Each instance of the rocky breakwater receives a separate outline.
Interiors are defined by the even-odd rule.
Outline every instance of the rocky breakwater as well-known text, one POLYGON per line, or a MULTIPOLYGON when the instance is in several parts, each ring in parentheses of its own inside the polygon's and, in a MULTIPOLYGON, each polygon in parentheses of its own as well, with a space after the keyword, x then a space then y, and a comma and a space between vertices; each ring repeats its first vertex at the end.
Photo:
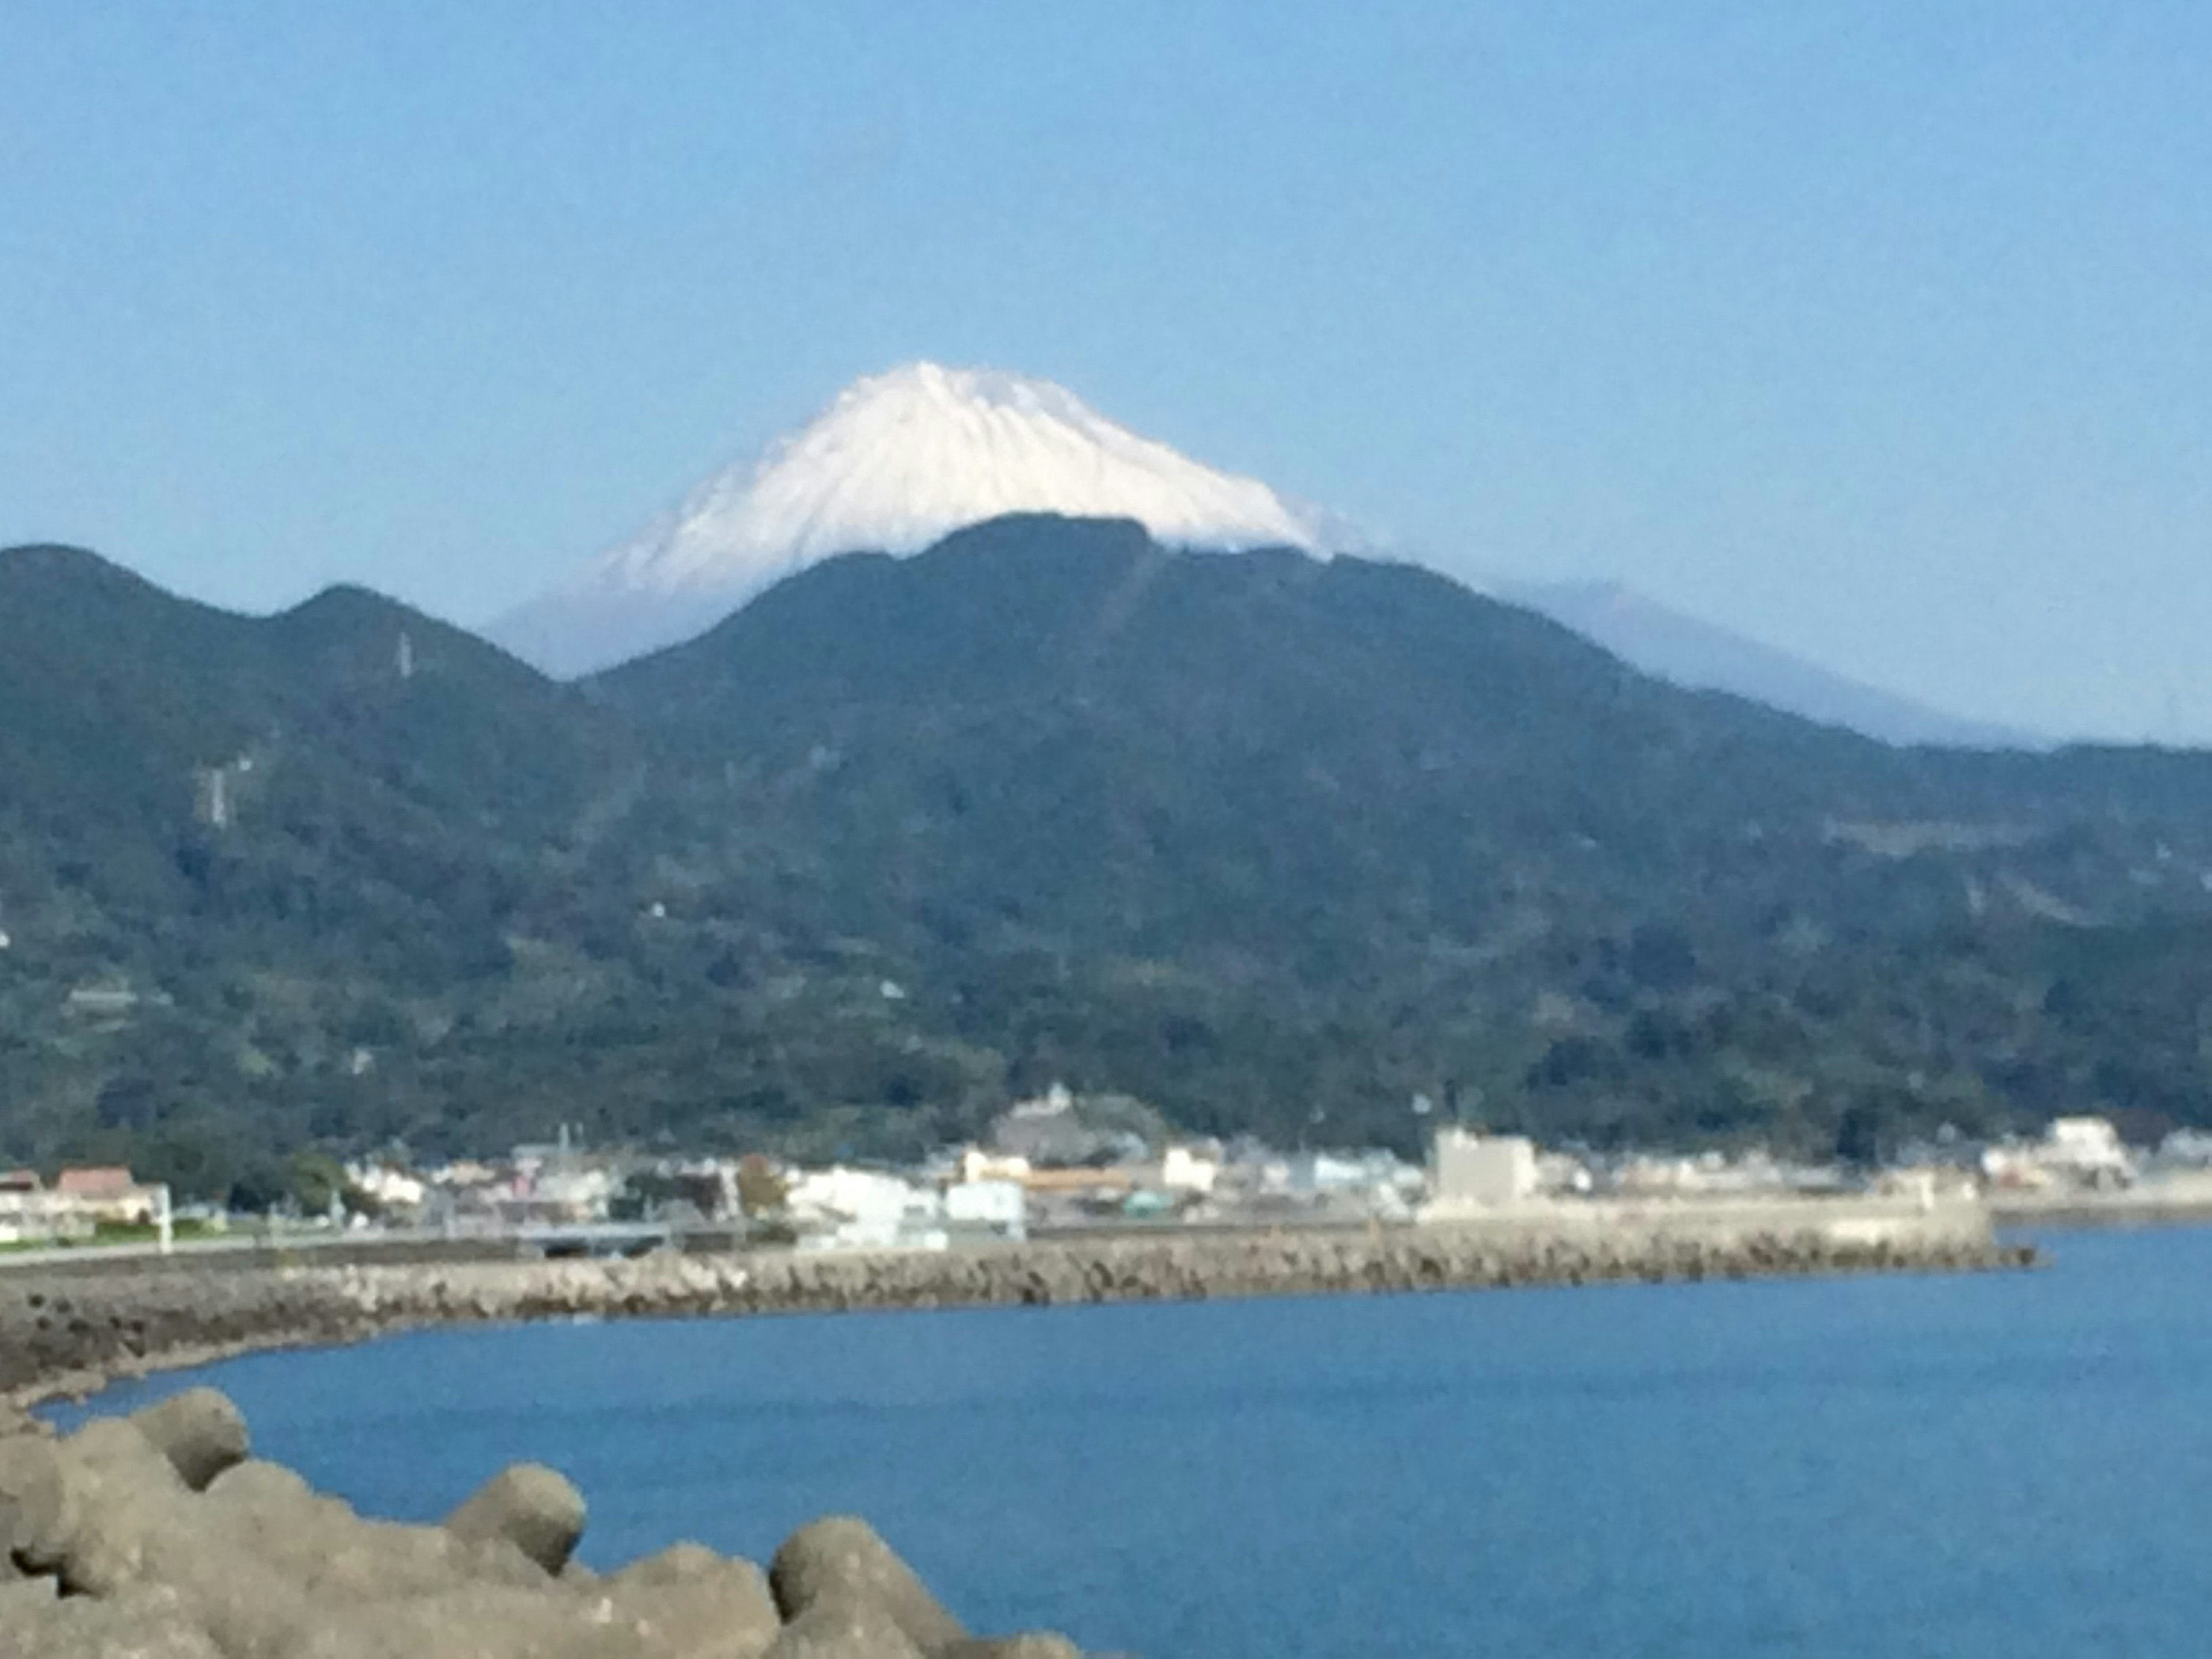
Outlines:
POLYGON ((246 1423, 226 1396, 198 1389, 129 1417, 102 1419, 62 1439, 21 1418, 0 1420, 0 1659, 1080 1659, 1073 1644, 1048 1633, 989 1639, 971 1635, 864 1522, 837 1516, 804 1527, 782 1544, 768 1569, 686 1542, 600 1577, 572 1559, 586 1519, 584 1499, 558 1473, 522 1465, 500 1473, 441 1524, 415 1527, 367 1519, 279 1465, 252 1459, 246 1423))
POLYGON ((1517 1221, 1464 1225, 1075 1239, 962 1250, 845 1254, 769 1251, 709 1256, 660 1255, 629 1261, 507 1261, 383 1267, 209 1267, 59 1280, 0 1271, 0 1395, 23 1399, 91 1389, 110 1376, 189 1364, 254 1348, 343 1342, 416 1327, 579 1317, 733 1316, 846 1310, 1066 1304, 1795 1276, 1861 1272, 1961 1271, 2024 1265, 2027 1254, 1996 1244, 1984 1212, 1875 1227, 1861 1218, 1820 1229, 1680 1221, 1569 1224, 1517 1221))

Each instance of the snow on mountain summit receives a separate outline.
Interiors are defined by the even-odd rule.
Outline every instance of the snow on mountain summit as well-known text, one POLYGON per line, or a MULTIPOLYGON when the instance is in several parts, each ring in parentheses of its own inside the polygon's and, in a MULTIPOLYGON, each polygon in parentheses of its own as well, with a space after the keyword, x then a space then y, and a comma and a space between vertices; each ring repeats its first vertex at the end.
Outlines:
POLYGON ((690 636, 772 583, 822 559, 849 550, 916 553, 954 530, 1010 513, 1034 511, 1135 519, 1165 544, 1224 550, 1273 544, 1325 552, 1329 526, 1322 515, 1291 504, 1260 481, 1212 470, 1106 418, 1060 386, 1005 373, 918 362, 854 382, 807 427, 703 482, 673 514, 591 563, 574 583, 511 612, 491 629, 493 637, 553 673, 580 673, 690 636))

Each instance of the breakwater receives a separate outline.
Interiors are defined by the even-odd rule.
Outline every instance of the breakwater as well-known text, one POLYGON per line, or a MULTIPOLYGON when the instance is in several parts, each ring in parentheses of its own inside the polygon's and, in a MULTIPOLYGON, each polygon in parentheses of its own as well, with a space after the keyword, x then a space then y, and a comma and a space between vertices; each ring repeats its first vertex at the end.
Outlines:
POLYGON ((418 1327, 571 1318, 669 1317, 1426 1291, 1888 1272, 1972 1271, 2027 1265, 2033 1253, 1996 1243, 1987 1212, 1978 1206, 1797 1203, 1588 1213, 1352 1231, 1298 1231, 1043 1241, 955 1250, 844 1254, 778 1250, 693 1255, 664 1253, 631 1260, 441 1262, 396 1265, 254 1265, 212 1269, 177 1265, 77 1276, 0 1270, 0 1396, 22 1401, 94 1389, 112 1377, 191 1365, 255 1349, 351 1342, 418 1327))

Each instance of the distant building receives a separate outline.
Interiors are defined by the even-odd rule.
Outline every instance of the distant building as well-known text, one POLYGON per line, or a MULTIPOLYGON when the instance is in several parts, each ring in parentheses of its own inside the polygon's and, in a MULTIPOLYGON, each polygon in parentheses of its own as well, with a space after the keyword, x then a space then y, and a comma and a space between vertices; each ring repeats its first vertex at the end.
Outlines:
POLYGON ((1525 1137, 1480 1135, 1453 1127, 1439 1130, 1432 1143, 1430 1173, 1432 1200, 1440 1206, 1509 1206, 1527 1201, 1538 1191, 1538 1170, 1534 1144, 1525 1137))
POLYGON ((1222 1170, 1219 1157, 1203 1154, 1186 1146, 1171 1146, 1166 1150, 1162 1163, 1161 1184, 1168 1189, 1205 1195, 1212 1193, 1222 1170))
POLYGON ((166 1195, 160 1188, 138 1183, 129 1169, 118 1166, 64 1169, 58 1176, 55 1191, 64 1200, 96 1224, 152 1225, 166 1206, 166 1195))
POLYGON ((346 1173, 349 1185, 374 1203, 378 1212, 388 1218, 410 1218, 420 1214, 428 1199, 428 1188, 422 1179, 386 1164, 371 1162, 347 1165, 346 1173))
POLYGON ((1018 1242, 1027 1237, 1027 1192, 1018 1180, 983 1180, 957 1182, 947 1187, 945 1194, 945 1218, 948 1231, 956 1237, 993 1237, 1018 1242))
POLYGON ((113 1017, 129 1014, 137 1008, 141 1001, 140 994, 126 983, 82 985, 71 989, 66 995, 65 1006, 70 1012, 97 1017, 113 1017))
POLYGON ((0 1170, 0 1243, 39 1244, 90 1238, 99 1226, 143 1226, 155 1228, 164 1251, 170 1246, 172 1215, 169 1190, 164 1184, 138 1182, 126 1168, 106 1167, 64 1170, 51 1189, 30 1170, 0 1170))
POLYGON ((2040 1140, 2025 1145, 2008 1145, 1986 1148, 1980 1158, 1981 1173, 1988 1184, 2000 1188, 2025 1189, 2072 1187, 2108 1188, 2129 1185, 2136 1176, 2135 1162, 2110 1121, 2100 1116, 2084 1116, 2054 1118, 2040 1140))
POLYGON ((1126 1167, 1105 1168, 1036 1169, 1023 1178, 1021 1183, 1030 1194, 1069 1194, 1085 1196, 1121 1195, 1135 1189, 1137 1183, 1134 1174, 1126 1167))
POLYGON ((839 1167, 798 1173, 788 1184, 786 1211, 798 1230, 799 1248, 811 1249, 944 1249, 947 1243, 943 1199, 896 1176, 839 1167))
POLYGON ((2042 1154, 2044 1163, 2093 1179, 2106 1177, 2124 1179, 2132 1173, 2132 1162, 2112 1123, 2100 1116, 2074 1116, 2054 1119, 2047 1127, 2042 1154))
POLYGON ((46 1188, 34 1170, 0 1170, 0 1243, 15 1244, 44 1243, 89 1234, 93 1224, 77 1212, 74 1203, 46 1188))
POLYGON ((969 1146, 962 1152, 959 1166, 961 1181, 970 1183, 1010 1181, 1018 1183, 1026 1181, 1033 1172, 1029 1158, 1015 1154, 995 1154, 980 1147, 969 1146))

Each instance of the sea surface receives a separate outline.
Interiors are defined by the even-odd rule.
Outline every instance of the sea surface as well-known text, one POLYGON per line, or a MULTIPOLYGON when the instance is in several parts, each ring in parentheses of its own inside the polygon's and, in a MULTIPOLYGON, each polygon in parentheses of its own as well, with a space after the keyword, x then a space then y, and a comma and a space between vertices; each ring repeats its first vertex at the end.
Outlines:
POLYGON ((433 1332, 341 1351, 259 1356, 112 1391, 95 1409, 125 1409, 199 1380, 228 1389, 249 1414, 260 1449, 376 1514, 434 1518, 507 1461, 540 1459, 569 1473, 592 1504, 584 1558, 602 1567, 686 1537, 763 1559, 793 1526, 832 1510, 868 1516, 957 1610, 981 1629, 1060 1626, 1094 1650, 1158 1659, 1351 1659, 1368 1656, 1936 1656, 1945 1659, 2197 1659, 2212 1651, 2212 1231, 2050 1237, 2051 1267, 2031 1274, 1596 1288, 1183 1305, 830 1316, 433 1332))

